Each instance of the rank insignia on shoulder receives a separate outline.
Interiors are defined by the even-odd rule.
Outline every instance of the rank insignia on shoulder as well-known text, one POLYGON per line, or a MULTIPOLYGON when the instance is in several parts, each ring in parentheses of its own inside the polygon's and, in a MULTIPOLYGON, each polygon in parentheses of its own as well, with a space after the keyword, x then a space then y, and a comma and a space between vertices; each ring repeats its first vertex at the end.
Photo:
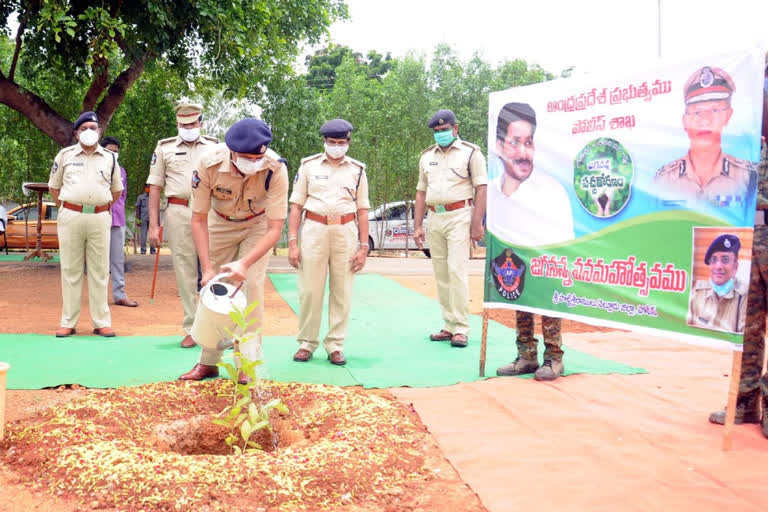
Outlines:
POLYGON ((157 160, 157 158, 156 153, 153 153, 151 161, 151 165, 155 165, 157 160))
POLYGON ((201 180, 200 178, 197 170, 195 170, 194 172, 193 170, 192 183, 192 188, 196 189, 199 185, 201 180))

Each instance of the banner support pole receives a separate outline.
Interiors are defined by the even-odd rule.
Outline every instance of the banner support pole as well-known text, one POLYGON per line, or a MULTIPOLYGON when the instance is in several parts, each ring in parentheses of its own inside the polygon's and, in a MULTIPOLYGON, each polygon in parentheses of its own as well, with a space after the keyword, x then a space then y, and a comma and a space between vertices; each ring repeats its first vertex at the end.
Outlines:
POLYGON ((732 432, 735 421, 735 417, 737 405, 737 399, 741 374, 741 367, 743 352, 743 346, 736 346, 733 351, 732 369, 726 411, 723 439, 722 446, 722 451, 729 451, 732 446, 732 432))
POLYGON ((482 320, 482 330, 481 345, 480 358, 479 377, 485 377, 486 352, 487 342, 487 336, 489 316, 489 309, 484 307, 483 311, 482 320))

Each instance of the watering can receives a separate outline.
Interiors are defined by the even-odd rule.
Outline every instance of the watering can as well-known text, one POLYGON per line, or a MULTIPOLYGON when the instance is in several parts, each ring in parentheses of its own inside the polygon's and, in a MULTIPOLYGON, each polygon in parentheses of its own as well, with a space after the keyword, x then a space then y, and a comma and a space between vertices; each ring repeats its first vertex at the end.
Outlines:
POLYGON ((196 343, 204 348, 224 350, 232 346, 232 341, 226 330, 234 331, 236 324, 229 315, 236 307, 244 311, 247 305, 247 298, 240 288, 220 281, 229 274, 223 273, 217 275, 206 284, 201 290, 191 334, 196 343))

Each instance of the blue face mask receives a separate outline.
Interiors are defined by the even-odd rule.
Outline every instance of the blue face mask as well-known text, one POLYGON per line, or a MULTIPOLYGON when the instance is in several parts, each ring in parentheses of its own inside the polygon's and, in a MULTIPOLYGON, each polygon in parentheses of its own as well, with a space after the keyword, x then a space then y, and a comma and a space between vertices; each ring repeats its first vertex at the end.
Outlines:
POLYGON ((717 294, 717 295, 721 297, 725 295, 731 291, 734 286, 734 282, 733 277, 726 282, 721 285, 716 285, 710 278, 710 284, 712 285, 713 289, 717 294))
POLYGON ((457 138, 453 134, 453 129, 449 129, 441 131, 434 133, 434 138, 437 143, 443 147, 448 146, 457 138))

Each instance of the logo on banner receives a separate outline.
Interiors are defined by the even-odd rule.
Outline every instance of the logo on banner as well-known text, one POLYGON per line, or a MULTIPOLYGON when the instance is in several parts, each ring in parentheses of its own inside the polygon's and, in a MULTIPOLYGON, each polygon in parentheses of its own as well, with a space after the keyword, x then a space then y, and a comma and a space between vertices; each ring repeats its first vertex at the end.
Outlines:
POLYGON ((523 294, 526 264, 512 249, 507 248, 491 262, 491 269, 494 285, 497 291, 501 296, 510 301, 515 301, 523 294))
POLYGON ((592 141, 579 152, 574 161, 574 189, 577 196, 585 210, 594 216, 607 218, 612 217, 619 213, 629 201, 631 193, 631 187, 634 171, 631 156, 621 143, 614 139, 603 137, 592 141))

